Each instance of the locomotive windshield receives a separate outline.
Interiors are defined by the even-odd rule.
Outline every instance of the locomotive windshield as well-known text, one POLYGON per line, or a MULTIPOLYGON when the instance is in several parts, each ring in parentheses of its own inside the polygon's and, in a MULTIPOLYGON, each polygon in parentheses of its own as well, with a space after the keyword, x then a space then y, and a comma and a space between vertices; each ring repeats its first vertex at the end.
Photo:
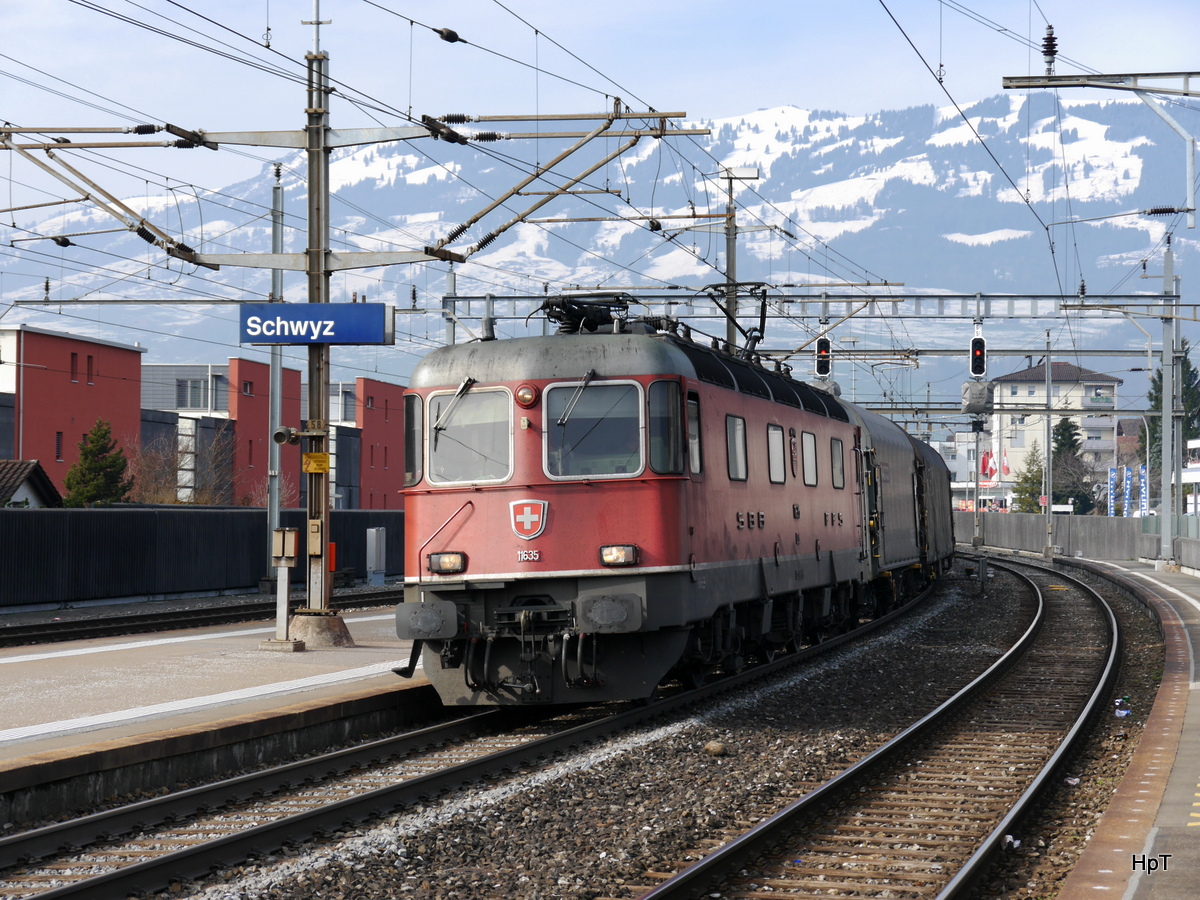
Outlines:
POLYGON ((503 481, 511 473, 511 401, 506 391, 476 389, 465 392, 440 394, 430 397, 428 480, 435 484, 464 482, 503 481))
POLYGON ((549 476, 561 478, 633 475, 643 471, 640 391, 635 383, 595 383, 584 385, 567 385, 548 388, 545 395, 546 471, 549 476), (562 425, 558 424, 571 403, 575 404, 562 425))

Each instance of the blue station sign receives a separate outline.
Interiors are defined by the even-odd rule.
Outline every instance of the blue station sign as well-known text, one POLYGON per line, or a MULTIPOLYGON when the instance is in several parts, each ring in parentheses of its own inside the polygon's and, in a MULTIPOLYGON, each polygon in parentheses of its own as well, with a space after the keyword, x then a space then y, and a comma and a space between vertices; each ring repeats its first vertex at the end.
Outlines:
POLYGON ((395 343, 392 310, 387 304, 369 303, 242 304, 240 318, 240 342, 248 344, 335 344, 366 345, 395 343))

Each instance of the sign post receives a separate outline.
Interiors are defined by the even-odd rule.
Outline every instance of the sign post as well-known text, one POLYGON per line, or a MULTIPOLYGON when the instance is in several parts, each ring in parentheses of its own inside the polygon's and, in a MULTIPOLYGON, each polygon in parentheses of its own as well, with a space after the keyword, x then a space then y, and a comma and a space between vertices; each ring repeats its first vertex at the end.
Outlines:
POLYGON ((295 566, 298 554, 299 538, 298 528, 275 528, 272 533, 272 562, 277 574, 276 599, 276 631, 274 640, 260 642, 260 649, 294 652, 305 650, 305 644, 303 640, 288 639, 288 606, 290 582, 290 569, 295 566))

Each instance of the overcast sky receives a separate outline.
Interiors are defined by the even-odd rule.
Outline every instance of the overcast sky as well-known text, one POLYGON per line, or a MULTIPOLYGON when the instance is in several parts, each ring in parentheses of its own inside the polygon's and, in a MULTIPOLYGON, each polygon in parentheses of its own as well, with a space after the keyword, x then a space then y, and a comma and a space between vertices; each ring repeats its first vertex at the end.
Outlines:
MULTIPOLYGON (((323 0, 321 41, 336 81, 387 108, 414 115, 576 112, 604 108, 606 92, 634 106, 685 112, 695 118, 719 118, 784 104, 857 113, 950 101, 926 67, 943 68, 945 86, 960 104, 1000 92, 1002 76, 1042 73, 1039 46, 1049 21, 1060 43, 1059 75, 1079 71, 1069 60, 1105 72, 1187 71, 1200 68, 1200 13, 1194 0, 976 0, 966 5, 910 0, 760 0, 752 4, 713 0, 573 0, 323 0), (451 28, 469 43, 446 43, 430 28, 451 28), (963 10, 985 12, 988 25, 969 17, 963 10)), ((209 130, 298 128, 303 124, 304 86, 95 11, 98 6, 163 31, 301 76, 304 55, 313 45, 313 0, 41 0, 0 4, 0 118, 19 125, 50 126, 165 122, 209 130), (261 46, 269 30, 271 48, 261 46)), ((262 163, 233 154, 192 151, 142 156, 138 161, 181 180, 216 187, 256 173, 262 163)), ((367 113, 343 101, 332 106, 334 127, 375 124, 367 113)), ((398 114, 374 113, 387 125, 404 121, 398 114)))

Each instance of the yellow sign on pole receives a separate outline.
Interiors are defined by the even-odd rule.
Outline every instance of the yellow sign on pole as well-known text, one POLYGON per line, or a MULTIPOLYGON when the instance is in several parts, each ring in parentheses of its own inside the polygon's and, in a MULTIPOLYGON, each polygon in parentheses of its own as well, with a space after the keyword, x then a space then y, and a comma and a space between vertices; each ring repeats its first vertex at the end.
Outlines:
POLYGON ((302 471, 307 474, 329 473, 330 469, 330 454, 323 452, 307 452, 302 454, 302 471))

